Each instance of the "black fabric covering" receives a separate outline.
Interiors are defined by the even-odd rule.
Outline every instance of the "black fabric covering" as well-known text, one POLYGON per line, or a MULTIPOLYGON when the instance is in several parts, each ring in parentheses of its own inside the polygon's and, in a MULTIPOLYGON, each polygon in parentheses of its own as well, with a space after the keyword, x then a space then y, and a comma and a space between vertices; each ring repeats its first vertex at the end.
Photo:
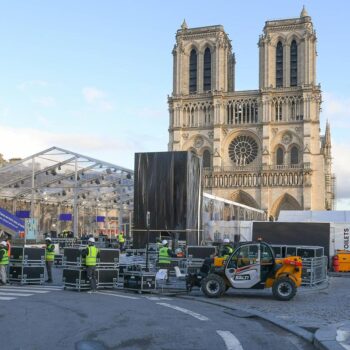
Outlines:
POLYGON ((198 212, 198 208, 202 194, 200 189, 201 163, 200 158, 190 152, 158 152, 154 153, 135 153, 134 208, 134 248, 143 248, 147 242, 146 227, 146 214, 149 210, 151 214, 150 227, 150 242, 155 242, 156 237, 166 234, 166 232, 178 232, 180 239, 186 239, 189 244, 197 244, 198 212))
POLYGON ((268 243, 275 244, 296 245, 319 246, 324 247, 324 254, 329 257, 330 241, 330 223, 306 223, 284 222, 253 222, 253 240, 261 238, 268 243))

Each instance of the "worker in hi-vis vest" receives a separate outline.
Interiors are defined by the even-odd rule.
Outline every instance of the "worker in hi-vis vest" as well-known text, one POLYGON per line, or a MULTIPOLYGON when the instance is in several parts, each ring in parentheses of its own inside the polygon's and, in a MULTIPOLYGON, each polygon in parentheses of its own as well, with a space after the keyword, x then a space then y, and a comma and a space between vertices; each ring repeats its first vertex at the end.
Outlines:
POLYGON ((95 245, 95 240, 92 236, 88 240, 88 246, 83 250, 82 255, 85 259, 85 263, 87 272, 87 276, 90 282, 91 290, 93 292, 95 292, 97 287, 96 274, 96 270, 97 260, 99 257, 99 250, 95 245))
POLYGON ((6 285, 7 281, 7 267, 9 263, 9 258, 7 249, 7 245, 6 241, 2 241, 0 244, 0 284, 2 285, 6 285))
POLYGON ((119 232, 117 236, 120 250, 122 251, 124 249, 125 239, 123 232, 122 230, 121 232, 119 232))
POLYGON ((46 245, 45 252, 45 259, 47 272, 48 278, 46 281, 47 283, 51 283, 53 282, 52 275, 52 266, 54 262, 55 252, 55 246, 56 245, 52 244, 52 241, 50 237, 46 237, 45 241, 46 245))

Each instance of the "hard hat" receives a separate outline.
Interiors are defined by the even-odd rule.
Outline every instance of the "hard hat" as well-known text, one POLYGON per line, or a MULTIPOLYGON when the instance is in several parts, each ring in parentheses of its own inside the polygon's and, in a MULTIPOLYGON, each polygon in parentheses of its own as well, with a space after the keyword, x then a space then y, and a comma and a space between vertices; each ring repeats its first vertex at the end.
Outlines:
POLYGON ((225 243, 229 243, 231 241, 227 238, 226 238, 222 241, 225 243))
POLYGON ((168 241, 167 240, 163 240, 162 243, 164 245, 168 244, 168 241))
POLYGON ((51 238, 50 237, 46 237, 45 240, 51 241, 51 238))
POLYGON ((181 248, 177 248, 175 251, 176 254, 181 253, 182 253, 182 249, 181 248))
POLYGON ((1 241, 0 245, 4 246, 8 246, 7 245, 6 241, 1 241))
POLYGON ((88 242, 90 242, 95 243, 95 239, 92 237, 91 236, 88 240, 88 242))

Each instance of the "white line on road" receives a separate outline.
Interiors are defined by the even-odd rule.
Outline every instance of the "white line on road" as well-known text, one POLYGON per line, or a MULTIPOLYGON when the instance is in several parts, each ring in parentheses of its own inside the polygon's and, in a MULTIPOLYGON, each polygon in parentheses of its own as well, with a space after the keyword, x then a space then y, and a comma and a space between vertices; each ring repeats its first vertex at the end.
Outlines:
POLYGON ((111 296, 123 298, 132 299, 141 299, 137 297, 123 295, 111 293, 103 292, 95 292, 95 294, 109 295, 111 296))
POLYGON ((179 307, 171 304, 165 303, 156 303, 159 305, 174 309, 175 310, 182 312, 191 316, 202 321, 208 321, 209 319, 209 318, 200 314, 194 312, 190 310, 179 307))
POLYGON ((0 297, 0 300, 13 300, 17 298, 14 297, 0 297))
POLYGON ((11 288, 5 287, 1 287, 1 290, 6 291, 18 292, 19 291, 24 292, 28 292, 40 294, 48 293, 51 291, 45 290, 37 290, 29 289, 17 288, 9 287, 11 288))
POLYGON ((59 291, 63 290, 63 288, 57 287, 53 287, 35 286, 27 286, 29 285, 24 286, 6 285, 8 286, 1 287, 1 289, 5 288, 16 289, 20 289, 18 290, 25 289, 35 290, 44 291, 59 291))
POLYGON ((31 296, 34 294, 28 294, 13 292, 7 293, 9 292, 0 292, 0 296, 31 296))
POLYGON ((237 338, 229 331, 225 331, 217 330, 217 334, 222 338, 225 343, 227 350, 243 350, 243 348, 241 344, 237 338))

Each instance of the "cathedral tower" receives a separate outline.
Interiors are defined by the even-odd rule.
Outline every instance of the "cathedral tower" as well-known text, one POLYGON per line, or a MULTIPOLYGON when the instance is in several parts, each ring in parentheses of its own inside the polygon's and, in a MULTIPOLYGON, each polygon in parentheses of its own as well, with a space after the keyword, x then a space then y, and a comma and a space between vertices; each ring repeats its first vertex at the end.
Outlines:
POLYGON ((169 135, 169 150, 189 150, 203 157, 205 191, 267 211, 269 215, 276 217, 281 209, 311 209, 320 210, 331 207, 334 197, 332 184, 330 138, 329 125, 325 137, 321 138, 319 121, 321 98, 321 91, 316 79, 316 36, 311 19, 303 7, 300 17, 282 20, 267 21, 259 40, 259 90, 235 91, 235 59, 228 36, 221 25, 189 29, 185 21, 177 32, 174 50, 173 93, 168 99, 170 116, 169 135))

